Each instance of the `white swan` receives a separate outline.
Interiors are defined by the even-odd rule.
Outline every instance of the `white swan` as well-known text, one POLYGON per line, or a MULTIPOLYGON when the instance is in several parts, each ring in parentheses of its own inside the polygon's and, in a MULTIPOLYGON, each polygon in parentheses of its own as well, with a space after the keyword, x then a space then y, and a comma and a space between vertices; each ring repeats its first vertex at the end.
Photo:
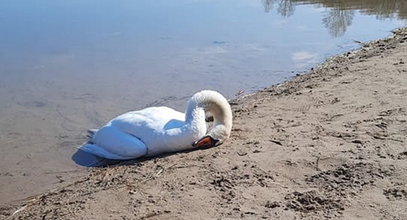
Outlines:
POLYGON ((104 158, 120 160, 131 159, 147 156, 152 156, 167 152, 174 152, 189 149, 196 147, 208 147, 215 146, 220 144, 229 137, 232 125, 232 113, 230 105, 227 101, 220 93, 208 90, 204 90, 193 95, 189 101, 187 107, 185 114, 166 107, 152 107, 137 111, 128 112, 113 119, 104 126, 95 132, 87 143, 79 148, 84 151, 104 158), (205 120, 205 112, 208 111, 213 115, 214 120, 212 128, 208 133, 205 120))

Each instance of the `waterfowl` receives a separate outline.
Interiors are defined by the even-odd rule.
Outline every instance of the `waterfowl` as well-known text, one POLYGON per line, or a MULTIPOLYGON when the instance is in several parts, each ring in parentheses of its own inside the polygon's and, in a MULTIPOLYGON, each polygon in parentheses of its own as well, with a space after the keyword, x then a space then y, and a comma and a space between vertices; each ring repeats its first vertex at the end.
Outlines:
POLYGON ((167 107, 151 107, 140 110, 125 113, 113 119, 92 134, 88 142, 81 146, 81 150, 107 159, 124 160, 156 155, 169 152, 175 152, 200 147, 210 147, 220 145, 230 136, 232 125, 232 113, 230 105, 224 97, 219 92, 208 90, 204 90, 193 95, 188 102, 185 114, 167 107), (213 117, 213 124, 208 133, 205 118, 205 112, 209 112, 213 117))

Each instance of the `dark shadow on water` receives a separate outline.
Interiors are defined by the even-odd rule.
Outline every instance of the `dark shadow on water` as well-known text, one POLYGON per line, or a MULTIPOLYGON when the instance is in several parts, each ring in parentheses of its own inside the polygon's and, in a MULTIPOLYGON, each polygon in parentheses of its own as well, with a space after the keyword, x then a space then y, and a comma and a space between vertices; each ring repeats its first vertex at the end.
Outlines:
POLYGON ((190 149, 182 151, 169 153, 166 153, 155 156, 138 158, 139 159, 121 160, 114 160, 102 158, 78 149, 78 151, 74 153, 71 159, 78 165, 86 167, 103 167, 115 165, 117 166, 128 165, 132 165, 147 161, 154 159, 163 158, 176 154, 182 154, 187 153, 198 150, 199 151, 208 149, 213 147, 202 147, 200 148, 190 149))
POLYGON ((111 160, 99 157, 79 149, 79 150, 72 155, 71 159, 78 165, 86 167, 103 167, 116 164, 122 161, 115 160, 111 160))

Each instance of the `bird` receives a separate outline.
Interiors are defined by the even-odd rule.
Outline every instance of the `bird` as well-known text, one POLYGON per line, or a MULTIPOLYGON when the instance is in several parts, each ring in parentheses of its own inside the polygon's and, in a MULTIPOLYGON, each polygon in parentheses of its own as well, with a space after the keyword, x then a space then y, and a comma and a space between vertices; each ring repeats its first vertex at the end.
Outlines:
POLYGON ((90 132, 89 140, 78 149, 100 157, 115 160, 127 160, 154 156, 165 153, 176 152, 197 148, 207 148, 217 146, 223 143, 230 135, 232 127, 232 111, 230 105, 225 97, 217 91, 207 90, 203 90, 194 94, 189 100, 187 104, 185 113, 180 112, 165 106, 155 107, 149 107, 141 110, 128 112, 118 116, 110 121, 99 129, 90 132), (205 113, 213 116, 213 125, 208 129, 205 119, 205 113))

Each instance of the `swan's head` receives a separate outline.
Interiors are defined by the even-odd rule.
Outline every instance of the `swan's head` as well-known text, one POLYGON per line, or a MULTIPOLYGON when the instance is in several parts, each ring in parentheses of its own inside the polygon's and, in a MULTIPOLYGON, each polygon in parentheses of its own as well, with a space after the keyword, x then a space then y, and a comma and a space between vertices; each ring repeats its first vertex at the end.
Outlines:
POLYGON ((223 143, 219 140, 215 139, 209 135, 206 135, 197 141, 192 144, 193 147, 206 148, 217 146, 223 143))
POLYGON ((204 110, 210 112, 213 117, 213 126, 206 135, 197 141, 193 143, 193 147, 210 147, 217 146, 223 143, 230 135, 232 127, 232 111, 230 106, 228 102, 225 97, 216 91, 205 90, 195 94, 191 99, 195 99, 197 101, 198 105, 204 108, 204 110))
POLYGON ((197 141, 192 144, 195 147, 205 148, 217 146, 223 144, 223 143, 230 135, 230 131, 225 127, 227 126, 214 126, 208 133, 208 134, 201 138, 197 141))

